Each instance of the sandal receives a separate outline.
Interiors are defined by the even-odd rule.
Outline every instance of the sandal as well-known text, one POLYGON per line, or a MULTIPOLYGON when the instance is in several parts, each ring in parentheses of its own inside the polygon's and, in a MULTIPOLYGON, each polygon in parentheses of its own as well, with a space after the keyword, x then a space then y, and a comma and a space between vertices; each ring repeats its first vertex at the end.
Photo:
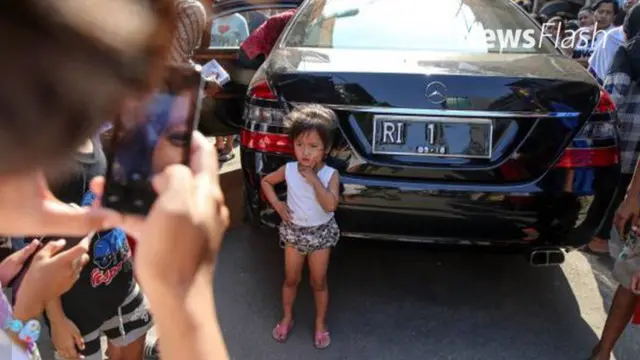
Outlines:
POLYGON ((328 347, 331 343, 331 339, 329 331, 318 331, 315 333, 314 346, 318 349, 324 349, 328 347))
POLYGON ((272 336, 277 342, 284 343, 288 338, 289 333, 292 329, 294 325, 294 321, 292 320, 286 327, 283 325, 279 323, 276 325, 272 331, 272 336))

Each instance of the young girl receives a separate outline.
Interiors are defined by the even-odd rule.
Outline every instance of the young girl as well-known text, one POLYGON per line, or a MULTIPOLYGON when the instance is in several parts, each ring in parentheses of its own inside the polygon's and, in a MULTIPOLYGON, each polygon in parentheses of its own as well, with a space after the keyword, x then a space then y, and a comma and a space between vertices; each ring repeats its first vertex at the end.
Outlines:
MULTIPOLYGON (((109 340, 107 352, 109 359, 122 360, 142 360, 145 336, 152 325, 143 296, 134 278, 130 249, 124 232, 118 229, 96 233, 92 239, 89 252, 90 260, 83 269, 78 280, 70 290, 59 298, 47 304, 45 313, 57 359, 102 359, 101 336, 105 335, 109 340)), ((89 184, 93 177, 104 175, 106 170, 106 159, 97 136, 96 139, 88 139, 76 152, 72 169, 69 175, 59 179, 50 179, 52 192, 63 202, 76 204, 80 206, 91 206, 96 196, 89 190, 89 184)))
POLYGON ((320 349, 326 348, 330 343, 330 337, 326 322, 328 299, 327 281, 326 277, 331 248, 339 241, 339 229, 333 215, 339 201, 339 176, 336 170, 326 165, 323 160, 332 146, 332 136, 336 121, 336 115, 330 110, 315 104, 298 108, 288 115, 287 122, 290 137, 293 141, 296 161, 288 163, 263 179, 262 188, 267 199, 283 220, 279 229, 281 244, 285 250, 285 279, 282 290, 284 316, 273 330, 272 335, 276 341, 284 342, 294 324, 292 310, 305 259, 308 261, 316 309, 314 346, 320 349), (284 181, 287 185, 287 203, 279 200, 274 190, 274 186, 284 181))

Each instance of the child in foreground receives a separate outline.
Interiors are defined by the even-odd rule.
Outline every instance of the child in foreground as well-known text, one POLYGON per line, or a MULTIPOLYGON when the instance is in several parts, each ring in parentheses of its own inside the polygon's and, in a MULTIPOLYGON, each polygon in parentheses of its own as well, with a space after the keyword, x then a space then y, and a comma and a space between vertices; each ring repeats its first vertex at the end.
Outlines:
MULTIPOLYGON (((110 360, 142 360, 146 334, 152 325, 151 317, 147 309, 144 297, 134 277, 130 250, 125 233, 120 228, 96 233, 93 237, 89 249, 89 262, 82 270, 78 280, 68 292, 47 304, 45 314, 54 348, 56 359, 74 359, 101 360, 103 351, 100 338, 104 334, 108 340, 107 354, 110 360)), ((104 175, 106 171, 106 159, 98 137, 87 140, 76 152, 73 165, 68 176, 60 179, 50 180, 52 192, 63 202, 86 206, 91 206, 97 196, 89 190, 89 184, 94 177, 104 175)))
POLYGON ((285 342, 294 324, 292 309, 306 258, 309 266, 311 283, 316 306, 314 347, 321 349, 326 348, 331 342, 326 320, 328 302, 327 271, 331 249, 338 243, 340 232, 333 214, 339 202, 339 175, 336 170, 326 165, 324 160, 332 145, 332 137, 336 122, 336 115, 330 110, 318 105, 310 105, 297 108, 287 116, 286 121, 293 144, 296 161, 288 163, 264 178, 261 185, 266 198, 282 219, 279 230, 281 246, 285 249, 285 279, 282 290, 283 316, 272 332, 273 338, 279 342, 285 342), (286 181, 287 189, 287 202, 279 201, 273 186, 286 181))

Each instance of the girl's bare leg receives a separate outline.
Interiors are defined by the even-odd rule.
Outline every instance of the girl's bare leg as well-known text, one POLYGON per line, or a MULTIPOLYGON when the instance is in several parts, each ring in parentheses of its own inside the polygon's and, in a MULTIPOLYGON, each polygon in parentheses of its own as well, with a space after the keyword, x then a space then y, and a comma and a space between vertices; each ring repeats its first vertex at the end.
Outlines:
POLYGON ((327 330, 327 321, 326 321, 329 296, 327 281, 327 272, 331 249, 323 249, 314 252, 308 255, 308 259, 310 274, 310 282, 313 292, 316 308, 315 331, 318 332, 323 332, 327 330))
POLYGON ((280 324, 286 327, 293 320, 293 306, 297 293, 298 284, 300 283, 301 275, 304 263, 305 256, 300 254, 294 248, 288 247, 285 250, 285 279, 282 290, 283 312, 283 317, 280 324))

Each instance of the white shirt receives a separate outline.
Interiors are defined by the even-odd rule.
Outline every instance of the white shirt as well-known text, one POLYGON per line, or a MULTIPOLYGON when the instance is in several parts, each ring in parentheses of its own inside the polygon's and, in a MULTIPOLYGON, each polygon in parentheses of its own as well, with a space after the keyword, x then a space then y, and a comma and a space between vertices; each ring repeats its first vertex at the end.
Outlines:
MULTIPOLYGON (((291 211, 292 221, 296 225, 305 227, 318 226, 326 223, 333 218, 334 212, 326 212, 319 203, 312 185, 300 174, 298 167, 298 162, 288 162, 285 168, 285 178, 287 185, 287 205, 291 211)), ((323 186, 327 187, 335 170, 329 166, 325 165, 317 174, 323 186)))
POLYGON ((589 66, 596 74, 600 80, 604 81, 608 72, 617 49, 624 43, 624 32, 622 27, 616 27, 606 32, 605 36, 600 36, 594 44, 594 50, 589 60, 589 66))
POLYGON ((216 18, 212 23, 211 36, 211 42, 210 46, 217 47, 235 47, 240 45, 249 35, 249 28, 246 20, 242 15, 235 13, 228 16, 216 18))

